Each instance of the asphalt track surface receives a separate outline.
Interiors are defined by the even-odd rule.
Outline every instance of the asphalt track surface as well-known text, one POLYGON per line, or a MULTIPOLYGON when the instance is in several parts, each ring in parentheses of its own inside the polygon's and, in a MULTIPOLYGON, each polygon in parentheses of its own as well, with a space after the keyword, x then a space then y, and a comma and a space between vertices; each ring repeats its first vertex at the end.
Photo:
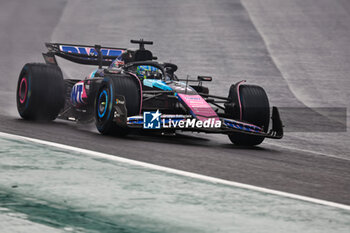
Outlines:
MULTIPOLYGON (((219 135, 181 134, 176 136, 132 135, 123 139, 99 135, 93 125, 79 125, 59 120, 49 124, 28 122, 20 119, 16 112, 15 99, 15 90, 19 72, 24 63, 42 61, 41 55, 46 41, 92 44, 99 43, 110 46, 128 47, 130 38, 143 38, 156 41, 152 49, 160 60, 170 61, 179 64, 179 75, 209 74, 215 78, 210 87, 213 94, 227 95, 229 85, 243 79, 262 86, 266 89, 272 105, 287 107, 314 107, 336 105, 347 108, 349 103, 348 84, 349 44, 350 32, 349 28, 350 10, 349 3, 345 1, 300 1, 293 1, 292 7, 285 1, 268 1, 262 7, 258 1, 249 0, 242 3, 238 0, 202 1, 56 1, 35 0, 31 1, 1 1, 0 16, 0 67, 1 71, 0 86, 0 131, 56 142, 191 172, 336 202, 350 204, 350 172, 349 133, 287 133, 284 140, 276 141, 268 140, 257 148, 243 148, 232 145, 227 137, 219 135), (288 24, 287 17, 304 21, 288 24), (319 57, 328 51, 330 55, 323 60, 319 57), (298 75, 293 74, 293 69, 298 69, 298 75), (312 41, 320 46, 311 47, 312 41), (321 19, 324 27, 316 23, 321 19), (287 32, 291 33, 296 38, 290 38, 287 32), (327 81, 331 74, 334 81, 327 81)), ((79 66, 61 62, 67 78, 82 78, 93 69, 89 67, 75 69, 79 66)))

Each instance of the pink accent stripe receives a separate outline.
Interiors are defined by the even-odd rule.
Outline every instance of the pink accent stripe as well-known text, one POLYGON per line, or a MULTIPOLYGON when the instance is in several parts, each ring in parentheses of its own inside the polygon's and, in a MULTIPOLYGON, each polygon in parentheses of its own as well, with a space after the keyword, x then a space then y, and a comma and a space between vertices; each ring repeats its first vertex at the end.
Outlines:
POLYGON ((85 104, 85 101, 83 99, 87 99, 88 98, 87 95, 85 87, 85 81, 80 81, 82 82, 78 82, 83 84, 83 89, 82 94, 81 98, 82 97, 82 100, 85 104))
POLYGON ((240 81, 237 85, 237 92, 239 105, 240 113, 240 120, 242 120, 242 107, 240 98, 239 89, 240 85, 245 82, 247 81, 245 80, 240 81))
POLYGON ((178 94, 178 95, 185 104, 191 109, 194 114, 198 119, 203 121, 209 119, 209 118, 213 118, 218 121, 220 120, 217 114, 207 102, 199 95, 194 95, 178 94))
POLYGON ((27 81, 25 77, 23 77, 21 81, 19 89, 19 94, 18 92, 20 99, 20 103, 22 104, 24 103, 26 99, 27 93, 28 89, 27 91, 28 86, 27 85, 27 81), (25 84, 25 91, 24 96, 22 99, 21 92, 21 91, 23 83, 25 84))
POLYGON ((139 114, 141 114, 142 110, 143 95, 142 88, 142 84, 139 78, 134 74, 130 72, 125 72, 131 75, 136 78, 136 79, 139 83, 140 87, 140 96, 141 94, 140 99, 141 97, 140 103, 140 107, 139 114))

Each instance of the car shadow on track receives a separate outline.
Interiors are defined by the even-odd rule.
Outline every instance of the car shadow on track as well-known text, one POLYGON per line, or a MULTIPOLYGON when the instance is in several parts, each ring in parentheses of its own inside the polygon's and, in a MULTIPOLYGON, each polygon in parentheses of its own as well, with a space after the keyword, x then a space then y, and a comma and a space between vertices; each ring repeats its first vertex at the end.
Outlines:
MULTIPOLYGON (((126 139, 136 141, 151 142, 164 143, 184 145, 193 146, 199 146, 201 147, 216 148, 237 149, 242 150, 265 151, 269 151, 271 150, 258 146, 238 146, 231 143, 222 142, 222 138, 213 137, 209 134, 201 133, 178 132, 173 134, 165 134, 165 135, 156 132, 134 131, 126 137, 121 139, 126 139)), ((222 136, 226 137, 225 135, 222 136)))

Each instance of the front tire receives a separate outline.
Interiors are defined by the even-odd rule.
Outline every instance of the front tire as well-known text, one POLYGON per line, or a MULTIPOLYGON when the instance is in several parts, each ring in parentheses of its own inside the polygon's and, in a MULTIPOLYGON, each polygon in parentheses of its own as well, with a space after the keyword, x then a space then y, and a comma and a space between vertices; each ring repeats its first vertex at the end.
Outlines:
POLYGON ((65 99, 64 95, 65 91, 63 76, 59 66, 39 63, 28 63, 23 67, 18 80, 17 91, 17 108, 20 115, 23 119, 34 120, 41 120, 50 121, 56 119, 60 111, 64 106, 65 99))
MULTIPOLYGON (((237 88, 239 88, 239 92, 237 92, 237 89, 231 87, 230 92, 236 92, 229 95, 230 96, 236 95, 240 94, 235 99, 236 103, 234 105, 239 106, 239 101, 240 99, 241 113, 238 108, 238 110, 231 113, 234 119, 241 119, 241 120, 255 125, 263 128, 266 133, 269 125, 270 116, 269 103, 266 93, 262 87, 254 85, 242 85, 237 88)), ((228 136, 232 143, 243 146, 253 146, 258 145, 262 143, 265 137, 259 136, 251 135, 240 133, 233 133, 228 135, 228 136)))
POLYGON ((137 115, 139 114, 141 102, 141 95, 140 86, 132 77, 128 76, 121 76, 115 77, 106 77, 102 83, 98 92, 96 96, 95 103, 95 112, 96 126, 99 132, 103 134, 120 136, 124 136, 128 134, 129 130, 126 126, 121 126, 116 124, 114 120, 114 115, 115 109, 113 107, 116 95, 120 95, 124 96, 128 116, 137 115))

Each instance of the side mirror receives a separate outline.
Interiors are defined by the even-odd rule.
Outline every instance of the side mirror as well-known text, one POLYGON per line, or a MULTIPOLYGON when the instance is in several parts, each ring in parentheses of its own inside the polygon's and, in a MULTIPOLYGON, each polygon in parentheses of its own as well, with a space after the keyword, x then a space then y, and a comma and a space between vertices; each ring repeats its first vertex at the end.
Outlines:
POLYGON ((199 76, 197 77, 198 81, 212 81, 212 77, 210 76, 199 76))

